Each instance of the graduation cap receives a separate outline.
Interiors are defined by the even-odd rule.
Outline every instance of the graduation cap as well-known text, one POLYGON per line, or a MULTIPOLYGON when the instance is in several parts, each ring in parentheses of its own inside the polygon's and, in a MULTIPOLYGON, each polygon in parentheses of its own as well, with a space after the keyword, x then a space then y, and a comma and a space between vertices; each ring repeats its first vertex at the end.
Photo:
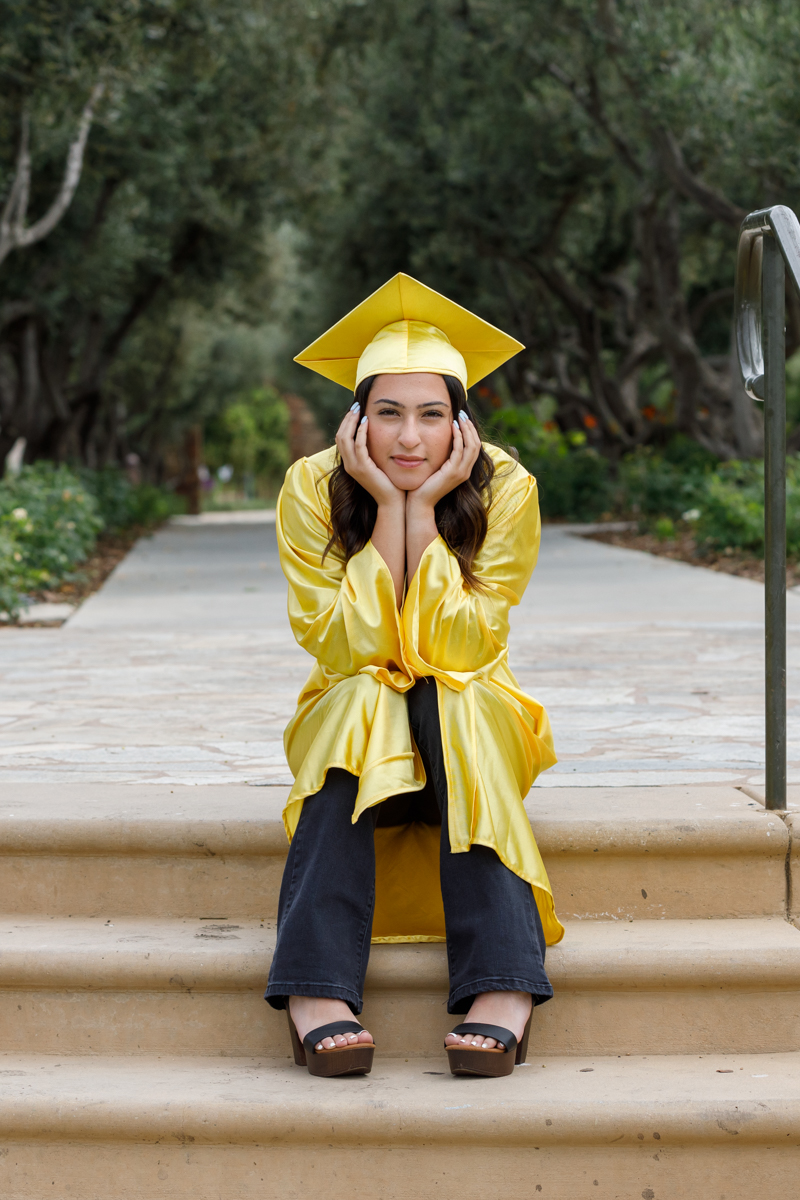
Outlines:
POLYGON ((466 390, 524 348, 520 342, 406 274, 399 272, 299 354, 295 361, 353 391, 366 377, 383 374, 430 373, 455 376, 460 379, 466 390))

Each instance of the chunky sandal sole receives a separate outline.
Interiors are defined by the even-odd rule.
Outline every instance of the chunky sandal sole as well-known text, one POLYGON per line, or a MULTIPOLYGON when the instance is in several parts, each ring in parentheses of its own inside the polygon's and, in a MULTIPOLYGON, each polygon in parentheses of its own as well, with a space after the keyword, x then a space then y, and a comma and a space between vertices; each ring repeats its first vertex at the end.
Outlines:
POLYGON ((504 1049, 496 1047, 489 1049, 459 1045, 446 1046, 451 1073, 458 1076, 504 1077, 512 1074, 514 1066, 526 1062, 531 1020, 529 1016, 521 1041, 518 1043, 513 1033, 505 1028, 479 1023, 467 1023, 456 1027, 452 1032, 458 1034, 476 1034, 492 1038, 503 1043, 504 1049))
POLYGON ((320 1051, 315 1050, 315 1045, 325 1038, 341 1034, 362 1032, 364 1028, 354 1021, 334 1022, 311 1031, 301 1043, 295 1026, 287 1007, 287 1015, 295 1065, 306 1067, 311 1075, 322 1077, 331 1077, 368 1074, 372 1069, 375 1047, 374 1043, 358 1043, 352 1046, 337 1047, 320 1051))

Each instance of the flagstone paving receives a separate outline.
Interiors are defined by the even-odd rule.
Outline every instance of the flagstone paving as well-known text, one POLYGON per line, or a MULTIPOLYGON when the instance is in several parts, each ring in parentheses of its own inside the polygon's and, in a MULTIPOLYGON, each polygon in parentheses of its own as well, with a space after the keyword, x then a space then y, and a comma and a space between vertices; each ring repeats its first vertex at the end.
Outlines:
MULTIPOLYGON (((290 781, 281 736, 311 661, 294 642, 286 615, 285 585, 278 563, 274 525, 248 514, 247 519, 183 520, 140 542, 104 585, 60 628, 0 628, 0 780, 284 784, 290 781)), ((763 586, 754 582, 587 540, 561 527, 545 528, 538 568, 523 602, 513 613, 510 660, 522 686, 548 706, 560 762, 540 779, 540 786, 612 786, 727 782, 758 787, 763 779, 763 586)), ((800 783, 800 596, 789 594, 790 779, 800 783)))

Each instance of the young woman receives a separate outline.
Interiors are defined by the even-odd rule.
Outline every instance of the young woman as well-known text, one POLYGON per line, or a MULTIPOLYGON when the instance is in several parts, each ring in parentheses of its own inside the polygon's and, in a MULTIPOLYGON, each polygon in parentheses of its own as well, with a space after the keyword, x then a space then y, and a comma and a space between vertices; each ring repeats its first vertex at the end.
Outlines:
POLYGON ((370 1033, 351 1017, 361 1012, 370 941, 446 941, 450 976, 448 1012, 468 1015, 444 1041, 455 1074, 504 1075, 525 1058, 532 1007, 553 995, 544 968, 544 949, 564 934, 522 801, 537 774, 555 762, 547 716, 542 707, 520 690, 506 663, 509 607, 519 602, 536 562, 540 531, 536 485, 531 476, 502 450, 482 443, 467 402, 467 387, 519 349, 519 343, 407 276, 396 276, 297 359, 355 389, 355 401, 339 427, 335 448, 293 464, 278 502, 277 525, 281 562, 289 584, 289 615, 297 640, 317 660, 284 739, 295 782, 284 813, 290 848, 280 895, 277 943, 265 997, 274 1008, 287 1008, 296 1062, 319 1076, 368 1072, 376 1049, 370 1033))

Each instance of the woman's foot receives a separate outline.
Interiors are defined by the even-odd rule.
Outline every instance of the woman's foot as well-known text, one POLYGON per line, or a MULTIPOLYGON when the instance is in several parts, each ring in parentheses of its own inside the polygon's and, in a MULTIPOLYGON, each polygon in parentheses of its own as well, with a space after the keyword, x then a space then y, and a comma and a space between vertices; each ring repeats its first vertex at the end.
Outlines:
MULTIPOLYGON (((496 1025, 508 1029, 521 1041, 532 1007, 531 993, 510 991, 484 993, 477 996, 462 1023, 475 1022, 496 1025)), ((445 1039, 445 1046, 462 1044, 487 1049, 495 1048, 498 1044, 497 1040, 474 1034, 458 1035, 449 1033, 445 1039)))
MULTIPOLYGON (((301 1042, 311 1030, 336 1021, 354 1019, 352 1011, 344 1001, 326 998, 291 996, 289 1000, 289 1010, 301 1042)), ((315 1046, 316 1050, 373 1042, 371 1034, 365 1030, 358 1034, 342 1034, 326 1038, 315 1046)))

